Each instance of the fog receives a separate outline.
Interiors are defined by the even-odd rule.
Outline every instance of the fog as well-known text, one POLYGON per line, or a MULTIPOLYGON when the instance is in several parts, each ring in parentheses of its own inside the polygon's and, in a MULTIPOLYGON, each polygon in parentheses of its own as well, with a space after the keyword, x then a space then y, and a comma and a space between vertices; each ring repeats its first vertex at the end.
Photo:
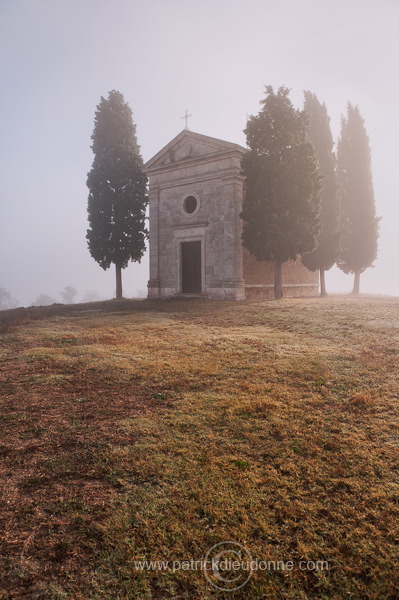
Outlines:
MULTIPOLYGON (((85 238, 87 226, 87 196, 86 177, 92 163, 91 140, 96 104, 114 88, 120 91, 132 108, 143 159, 147 161, 185 127, 182 118, 187 108, 192 117, 188 127, 196 132, 244 145, 246 115, 258 113, 265 85, 288 86, 295 106, 302 107, 304 89, 315 93, 321 102, 326 102, 335 141, 339 133, 341 114, 345 112, 347 101, 359 105, 370 140, 377 212, 381 219, 378 261, 360 277, 362 293, 399 295, 398 259, 399 253, 398 112, 399 4, 397 0, 203 0, 12 0, 0 0, 0 54, 2 81, 0 206, 0 287, 6 288, 24 305, 29 305, 42 293, 61 301, 60 291, 67 285, 76 287, 80 301, 87 291, 96 291, 103 299, 114 296, 114 270, 103 271, 89 255, 85 238)), ((124 297, 145 293, 148 277, 148 255, 138 264, 134 263, 123 272, 124 297)), ((335 269, 326 274, 329 291, 350 292, 353 278, 335 269)))

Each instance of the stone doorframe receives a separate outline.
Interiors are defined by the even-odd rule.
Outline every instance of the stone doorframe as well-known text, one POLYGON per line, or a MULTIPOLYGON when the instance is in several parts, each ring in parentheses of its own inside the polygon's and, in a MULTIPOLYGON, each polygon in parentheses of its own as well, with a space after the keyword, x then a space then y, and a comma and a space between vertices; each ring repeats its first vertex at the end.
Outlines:
POLYGON ((177 270, 176 293, 181 294, 182 292, 182 270, 181 247, 181 243, 193 241, 201 241, 201 284, 202 294, 206 294, 206 230, 207 224, 203 223, 195 226, 187 227, 178 227, 174 228, 174 243, 175 263, 177 266, 177 270))

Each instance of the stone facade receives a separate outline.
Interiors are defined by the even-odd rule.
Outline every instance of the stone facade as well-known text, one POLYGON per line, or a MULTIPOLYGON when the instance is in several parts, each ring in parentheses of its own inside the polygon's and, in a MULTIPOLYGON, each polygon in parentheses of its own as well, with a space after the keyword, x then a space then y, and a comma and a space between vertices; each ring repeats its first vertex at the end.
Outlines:
MULTIPOLYGON (((152 298, 182 295, 202 295, 215 299, 241 300, 247 297, 264 298, 273 297, 273 265, 256 261, 242 246, 241 239, 242 222, 239 216, 241 210, 243 191, 243 177, 241 173, 241 159, 246 150, 241 146, 184 130, 145 165, 144 169, 149 177, 150 263, 150 279, 148 285, 148 297, 152 298)), ((314 295, 318 293, 318 274, 310 272, 299 263, 286 263, 283 267, 284 294, 288 296, 314 295)))

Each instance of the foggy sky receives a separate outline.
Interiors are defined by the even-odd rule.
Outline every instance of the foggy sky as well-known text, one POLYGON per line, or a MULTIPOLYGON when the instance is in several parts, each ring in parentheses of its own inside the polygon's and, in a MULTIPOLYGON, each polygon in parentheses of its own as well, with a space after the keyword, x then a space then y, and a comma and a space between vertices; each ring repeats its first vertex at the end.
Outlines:
MULTIPOLYGON (((59 293, 67 284, 78 288, 80 300, 87 290, 96 290, 104 299, 114 296, 114 270, 103 271, 89 255, 85 236, 87 228, 87 195, 86 178, 94 157, 90 148, 96 105, 112 88, 120 91, 131 106, 144 161, 148 160, 183 129, 185 108, 193 115, 189 122, 190 130, 244 145, 246 114, 258 114, 266 85, 290 87, 293 104, 302 108, 304 89, 315 93, 321 102, 326 102, 335 141, 339 133, 340 115, 345 112, 347 101, 359 105, 370 140, 377 214, 382 216, 378 261, 361 277, 361 292, 399 295, 398 259, 399 255, 398 111, 399 7, 398 0, 115 0, 0 0, 0 55, 1 67, 0 156, 2 175, 0 179, 0 286, 11 291, 23 305, 29 305, 43 292, 61 301, 59 293)), ((145 290, 148 278, 148 255, 140 265, 133 264, 123 272, 124 294, 127 298, 145 290)), ((329 291, 351 291, 352 277, 335 270, 326 274, 329 291)))

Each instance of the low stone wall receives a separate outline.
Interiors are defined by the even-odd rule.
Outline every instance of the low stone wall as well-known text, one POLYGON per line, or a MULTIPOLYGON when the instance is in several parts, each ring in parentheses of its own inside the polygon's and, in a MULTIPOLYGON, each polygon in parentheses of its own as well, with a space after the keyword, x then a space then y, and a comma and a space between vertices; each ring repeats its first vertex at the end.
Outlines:
MULTIPOLYGON (((274 264, 269 262, 259 261, 244 248, 243 251, 243 273, 245 282, 246 294, 246 298, 255 299, 274 299, 274 264)), ((289 261, 283 264, 282 269, 282 277, 284 297, 294 297, 317 296, 319 293, 319 275, 318 271, 313 272, 307 269, 302 263, 300 259, 293 261, 289 261)))
MULTIPOLYGON (((283 286, 283 293, 284 297, 288 298, 311 297, 319 296, 319 286, 311 284, 306 285, 291 285, 287 284, 283 286)), ((274 286, 248 285, 246 288, 246 299, 254 300, 258 299, 261 300, 269 300, 274 299, 274 286)))

